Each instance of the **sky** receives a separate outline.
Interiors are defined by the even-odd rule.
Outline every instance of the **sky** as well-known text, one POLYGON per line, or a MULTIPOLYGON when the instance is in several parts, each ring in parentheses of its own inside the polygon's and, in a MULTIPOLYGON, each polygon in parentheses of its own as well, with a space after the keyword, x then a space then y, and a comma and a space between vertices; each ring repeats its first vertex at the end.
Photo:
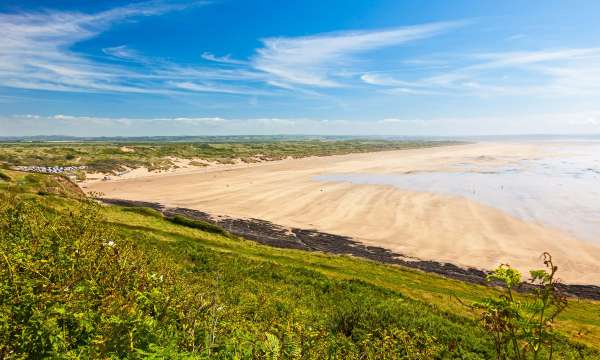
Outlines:
POLYGON ((600 130, 600 1, 590 0, 471 1, 321 0, 287 1, 247 0, 131 1, 3 0, 0 4, 0 136, 62 135, 97 136, 291 134, 324 135, 420 135, 599 134, 600 130))

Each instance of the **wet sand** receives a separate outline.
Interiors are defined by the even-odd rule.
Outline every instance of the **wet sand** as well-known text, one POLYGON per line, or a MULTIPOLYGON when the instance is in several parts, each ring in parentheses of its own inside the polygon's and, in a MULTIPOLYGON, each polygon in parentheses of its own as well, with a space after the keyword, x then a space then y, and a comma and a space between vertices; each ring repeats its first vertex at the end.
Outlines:
POLYGON ((422 259, 446 262, 462 266, 490 269, 501 263, 509 263, 522 270, 541 267, 540 254, 544 251, 551 252, 560 268, 559 275, 565 282, 583 284, 600 284, 600 246, 580 239, 558 228, 521 219, 488 205, 484 205, 465 197, 418 191, 407 191, 390 185, 360 184, 314 180, 318 176, 335 173, 395 174, 417 172, 451 171, 459 164, 468 163, 485 168, 505 165, 551 155, 547 146, 536 144, 483 143, 433 148, 289 160, 243 167, 192 170, 181 173, 144 176, 90 183, 83 190, 103 193, 106 197, 155 202, 168 206, 189 208, 232 217, 261 219, 283 226, 317 230, 350 237, 367 245, 383 247, 397 253, 422 259))

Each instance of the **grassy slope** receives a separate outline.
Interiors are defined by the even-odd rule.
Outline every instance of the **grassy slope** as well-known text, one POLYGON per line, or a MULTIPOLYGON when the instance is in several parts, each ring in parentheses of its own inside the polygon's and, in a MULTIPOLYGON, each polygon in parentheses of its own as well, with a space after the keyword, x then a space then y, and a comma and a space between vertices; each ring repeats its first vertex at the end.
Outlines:
MULTIPOLYGON (((109 221, 116 223, 131 231, 141 231, 159 241, 169 243, 182 243, 188 245, 192 243, 218 252, 229 253, 255 260, 272 262, 286 266, 298 267, 313 270, 335 279, 358 279, 373 285, 398 292, 404 295, 436 306, 441 310, 467 317, 471 316, 470 310, 460 303, 457 298, 465 302, 480 300, 485 296, 497 293, 495 289, 445 278, 437 275, 398 266, 385 265, 346 256, 334 256, 287 249, 278 249, 256 244, 250 241, 236 241, 193 229, 174 225, 162 219, 134 214, 118 207, 111 207, 106 210, 109 221)), ((584 300, 572 300, 567 309, 559 318, 559 328, 569 337, 600 349, 600 302, 584 300), (580 333, 586 334, 582 336, 576 336, 580 333)))
MULTIPOLYGON (((296 332, 288 327, 314 328, 323 331, 343 332, 349 316, 357 334, 361 331, 372 331, 391 321, 387 326, 396 326, 436 337, 435 345, 445 350, 447 356, 461 352, 465 358, 490 358, 491 345, 486 336, 476 325, 471 314, 456 298, 466 302, 480 299, 496 290, 395 266, 388 266, 343 256, 333 256, 266 247, 247 241, 178 225, 150 214, 144 215, 117 207, 108 207, 103 211, 107 222, 114 224, 120 233, 135 240, 149 254, 160 254, 188 286, 221 284, 221 300, 227 312, 222 321, 229 317, 237 324, 220 324, 223 328, 222 336, 242 336, 231 333, 231 328, 241 328, 249 332, 251 342, 253 334, 296 332), (352 320, 353 315, 364 313, 366 317, 352 320), (463 350, 447 352, 456 347, 463 350)), ((559 330, 571 340, 600 350, 600 304, 596 302, 573 300, 560 319, 559 330), (584 336, 576 336, 582 329, 584 336)), ((3 171, 17 183, 21 184, 20 192, 34 191, 48 178, 38 175, 32 177, 9 171, 3 171)), ((60 211, 67 211, 74 202, 53 194, 40 199, 60 211)), ((59 189, 47 184, 46 188, 59 189)), ((343 347, 338 340, 335 346, 343 347)))

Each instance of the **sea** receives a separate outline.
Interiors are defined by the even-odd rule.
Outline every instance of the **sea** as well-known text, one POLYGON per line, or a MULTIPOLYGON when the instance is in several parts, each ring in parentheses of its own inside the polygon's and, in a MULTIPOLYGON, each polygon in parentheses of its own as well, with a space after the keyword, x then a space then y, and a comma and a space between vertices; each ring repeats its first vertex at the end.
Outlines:
POLYGON ((347 182, 359 184, 389 185, 405 190, 426 192, 465 197, 476 202, 499 209, 521 219, 564 231, 580 239, 600 244, 600 138, 548 139, 520 140, 543 143, 546 155, 530 159, 524 159, 506 164, 485 166, 485 159, 474 162, 457 163, 442 171, 435 171, 385 174, 351 173, 324 174, 314 178, 320 181, 347 182))

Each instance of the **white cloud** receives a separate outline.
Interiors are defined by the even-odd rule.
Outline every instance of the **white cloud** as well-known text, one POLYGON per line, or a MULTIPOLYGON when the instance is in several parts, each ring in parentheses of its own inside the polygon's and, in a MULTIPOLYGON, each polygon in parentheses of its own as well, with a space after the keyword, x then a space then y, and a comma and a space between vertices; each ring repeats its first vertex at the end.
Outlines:
POLYGON ((380 120, 380 122, 385 123, 399 123, 407 120, 405 120, 398 118, 387 118, 380 120))
MULTIPOLYGON (((165 118, 145 119, 141 119, 141 121, 155 122, 159 123, 170 122, 184 124, 192 124, 197 126, 208 125, 220 125, 227 124, 230 120, 224 118, 218 117, 178 117, 176 118, 165 118)), ((140 119, 134 119, 134 121, 140 121, 140 119)))
POLYGON ((294 126, 298 124, 298 120, 291 119, 269 118, 261 118, 257 119, 254 119, 250 121, 255 122, 260 125, 269 127, 270 126, 294 126))
POLYGON ((135 91, 135 87, 114 85, 115 81, 127 71, 117 67, 102 68, 93 62, 69 50, 71 45, 92 37, 112 24, 127 17, 152 15, 170 9, 164 6, 150 7, 147 3, 110 10, 93 15, 71 12, 51 12, 0 14, 0 29, 3 39, 0 43, 0 79, 3 85, 22 88, 67 91, 88 90, 98 90, 135 91))
POLYGON ((405 87, 395 87, 397 88, 393 88, 382 90, 381 93, 389 94, 394 95, 438 95, 441 93, 436 91, 428 90, 423 90, 405 87))
POLYGON ((127 45, 122 45, 118 46, 105 48, 101 49, 104 53, 110 56, 121 59, 133 61, 144 62, 146 61, 145 57, 143 56, 137 51, 128 47, 127 45))
POLYGON ((432 87, 427 84, 420 82, 415 82, 399 80, 388 75, 372 73, 367 73, 360 76, 361 80, 367 84, 388 87, 380 92, 393 95, 438 95, 441 93, 432 89, 432 87))
MULTIPOLYGON (((92 38, 125 19, 162 14, 169 11, 179 10, 190 5, 178 4, 167 4, 151 1, 92 14, 76 12, 52 11, 21 13, 0 13, 0 33, 4 35, 0 47, 0 86, 25 89, 67 92, 96 92, 171 95, 185 93, 213 93, 258 96, 293 91, 312 97, 320 97, 324 95, 306 87, 336 87, 353 81, 356 73, 353 68, 352 55, 431 37, 465 24, 461 22, 434 23, 382 30, 337 32, 301 37, 276 37, 264 39, 263 45, 249 61, 237 60, 228 55, 218 56, 208 52, 202 53, 201 58, 211 63, 210 65, 179 65, 168 60, 146 56, 125 43, 100 49, 107 57, 93 57, 72 51, 73 45, 92 38), (133 67, 128 62, 135 62, 142 66, 133 67)), ((409 86, 397 85, 395 92, 418 93, 409 86)))
POLYGON ((178 82, 170 82, 169 84, 178 89, 182 89, 194 92, 209 92, 230 94, 245 95, 270 95, 271 93, 254 89, 242 87, 233 87, 221 84, 209 83, 178 82))
MULTIPOLYGON (((69 92, 133 93, 173 96, 188 94, 185 100, 191 103, 199 98, 198 93, 255 96, 289 95, 293 91, 324 109, 342 109, 348 101, 341 97, 350 92, 333 88, 354 86, 353 90, 367 92, 384 97, 407 96, 481 97, 522 96, 532 99, 543 97, 580 100, 597 98, 600 93, 600 47, 564 48, 486 53, 439 54, 419 59, 388 59, 386 67, 396 64, 397 68, 381 71, 377 50, 427 39, 465 25, 465 22, 431 23, 397 28, 325 33, 310 36, 266 38, 250 59, 238 60, 227 54, 202 53, 197 64, 177 64, 167 58, 158 58, 139 52, 130 44, 119 43, 101 49, 103 56, 75 52, 74 45, 97 36, 119 22, 181 9, 187 5, 175 5, 151 1, 92 14, 76 12, 50 11, 22 13, 0 13, 0 87, 69 92)), ((272 97, 277 106, 283 106, 283 100, 291 103, 297 100, 272 97)), ((0 95, 0 102, 11 102, 10 98, 0 95)), ((255 120, 254 125, 267 126, 255 120)), ((287 126, 301 126, 296 122, 287 126)), ((219 106, 228 106, 224 100, 219 106)))
POLYGON ((252 66, 273 76, 278 82, 283 83, 323 87, 336 87, 341 85, 336 79, 332 78, 332 68, 347 62, 350 55, 386 47, 394 46, 434 36, 464 24, 460 22, 445 22, 411 26, 384 30, 329 33, 311 36, 299 37, 277 37, 263 39, 263 47, 257 50, 257 53, 252 60, 252 66))
POLYGON ((246 65, 247 63, 246 61, 238 60, 231 58, 231 55, 229 54, 219 57, 209 52, 205 52, 201 54, 201 58, 205 59, 205 60, 214 62, 227 64, 242 65, 246 65))
POLYGON ((592 58, 597 58, 600 54, 600 48, 569 48, 569 49, 530 51, 478 54, 473 57, 488 61, 471 67, 471 69, 479 69, 494 68, 523 65, 566 60, 580 60, 592 58))
POLYGON ((448 60, 447 67, 436 73, 408 81, 393 76, 389 73, 364 73, 360 79, 365 83, 386 88, 385 93, 402 95, 407 94, 461 96, 467 95, 484 97, 495 96, 527 96, 531 97, 552 96, 597 96, 600 92, 600 48, 569 48, 569 49, 508 52, 463 55, 457 64, 456 59, 448 60))
POLYGON ((5 136, 60 135, 87 136, 129 136, 256 135, 282 134, 287 135, 372 135, 395 136, 450 136, 499 134, 598 134, 600 130, 600 110, 563 113, 545 113, 505 116, 491 116, 424 118, 392 117, 380 119, 351 120, 341 119, 277 118, 252 118, 248 119, 212 117, 116 118, 107 117, 77 116, 63 114, 44 116, 32 114, 7 117, 0 117, 0 134, 5 136))
MULTIPOLYGON (((401 125, 405 126, 412 127, 416 129, 419 127, 427 125, 427 121, 420 119, 413 119, 393 118, 386 118, 378 121, 379 123, 393 126, 396 125, 401 125)), ((436 121, 431 121, 434 122, 436 121)))
POLYGON ((0 86, 26 89, 71 92, 99 92, 156 94, 169 95, 179 92, 215 92, 231 94, 241 94, 248 89, 234 85, 224 86, 186 86, 195 82, 205 82, 225 80, 238 81, 260 81, 264 76, 254 71, 239 69, 227 69, 180 66, 164 60, 148 58, 126 45, 120 45, 101 49, 105 54, 115 59, 138 62, 143 64, 143 69, 135 69, 123 64, 102 62, 71 50, 74 44, 94 37, 124 19, 162 14, 168 11, 180 10, 186 7, 205 4, 201 2, 189 4, 166 4, 153 1, 113 9, 93 14, 74 12, 51 11, 28 13, 0 14, 0 32, 3 38, 0 44, 0 86))
POLYGON ((520 40, 528 37, 526 35, 522 33, 518 33, 510 36, 505 40, 509 41, 513 41, 520 40))
POLYGON ((361 80, 367 84, 385 86, 406 86, 413 85, 413 83, 407 81, 403 81, 384 74, 371 73, 367 73, 360 76, 361 80))
POLYGON ((448 82, 452 85, 465 84, 469 87, 472 83, 478 85, 474 87, 478 91, 483 91, 493 94, 508 95, 545 96, 569 96, 586 95, 597 96, 600 92, 600 48, 572 48, 568 49, 529 51, 486 54, 479 54, 475 57, 484 61, 462 69, 454 73, 455 77, 448 82), (495 74, 501 73, 509 71, 504 77, 495 74))

